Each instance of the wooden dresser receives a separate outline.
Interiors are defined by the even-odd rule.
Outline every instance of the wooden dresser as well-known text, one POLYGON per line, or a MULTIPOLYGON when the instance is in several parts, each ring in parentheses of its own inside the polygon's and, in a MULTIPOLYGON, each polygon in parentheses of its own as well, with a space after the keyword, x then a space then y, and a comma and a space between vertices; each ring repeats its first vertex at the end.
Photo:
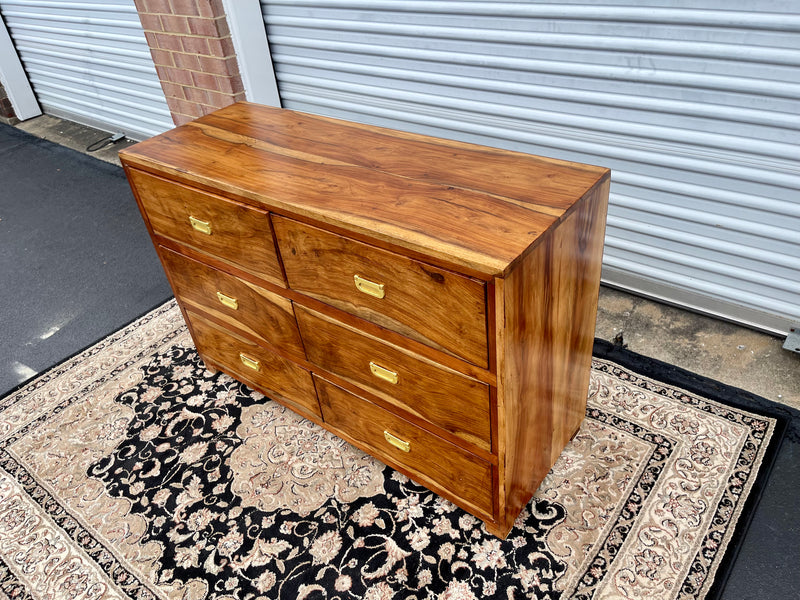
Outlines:
POLYGON ((127 149, 119 153, 144 218, 199 352, 208 367, 230 374, 326 428, 481 518, 491 533, 504 537, 584 417, 600 274, 609 180, 607 169, 444 140, 240 102, 127 149))

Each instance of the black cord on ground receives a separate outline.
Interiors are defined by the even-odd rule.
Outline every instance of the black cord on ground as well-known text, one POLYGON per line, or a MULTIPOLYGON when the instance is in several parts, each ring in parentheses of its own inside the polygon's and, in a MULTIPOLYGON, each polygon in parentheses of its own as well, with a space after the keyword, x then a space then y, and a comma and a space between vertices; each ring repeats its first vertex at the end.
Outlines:
POLYGON ((117 132, 109 135, 87 146, 86 151, 89 152, 93 152, 103 148, 108 145, 115 143, 125 137, 125 133, 121 133, 117 132))

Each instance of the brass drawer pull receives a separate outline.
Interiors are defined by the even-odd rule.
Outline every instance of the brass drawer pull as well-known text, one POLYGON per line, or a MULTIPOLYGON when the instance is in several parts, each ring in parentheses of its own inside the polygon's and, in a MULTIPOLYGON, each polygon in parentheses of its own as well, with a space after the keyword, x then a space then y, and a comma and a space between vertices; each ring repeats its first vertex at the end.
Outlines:
POLYGON ((212 227, 210 221, 204 221, 193 216, 189 216, 189 221, 192 227, 196 230, 202 233, 207 235, 211 235, 212 231, 212 227))
POLYGON ((384 430, 384 437, 388 443, 404 452, 410 452, 410 442, 401 439, 395 436, 388 431, 384 430))
POLYGON ((260 363, 259 361, 248 356, 241 352, 239 356, 242 363, 247 367, 256 371, 260 371, 260 363))
POLYGON ((373 362, 369 363, 370 370, 373 375, 392 384, 398 384, 398 373, 385 368, 373 362))
POLYGON ((385 294, 384 284, 380 283, 376 283, 363 278, 356 274, 354 278, 356 288, 363 293, 380 299, 384 298, 385 294))
POLYGON ((216 293, 219 302, 225 306, 234 310, 238 310, 238 301, 236 298, 228 296, 218 291, 216 293))

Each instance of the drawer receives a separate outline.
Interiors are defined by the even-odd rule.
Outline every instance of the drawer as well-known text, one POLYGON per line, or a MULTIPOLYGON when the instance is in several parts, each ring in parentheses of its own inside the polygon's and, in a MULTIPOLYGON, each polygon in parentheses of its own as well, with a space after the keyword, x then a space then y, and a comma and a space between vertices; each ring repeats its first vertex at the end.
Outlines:
POLYGON ((353 439, 358 445, 391 465, 398 465, 420 475, 420 483, 439 485, 478 511, 488 515, 492 515, 492 471, 489 463, 377 406, 342 389, 315 375, 314 379, 317 387, 324 421, 353 439))
POLYGON ((289 219, 273 215, 272 219, 288 282, 290 288, 431 346, 445 351, 484 368, 488 366, 485 283, 289 219))
POLYGON ((303 337, 307 357, 311 362, 460 437, 486 450, 491 451, 490 410, 489 387, 449 369, 409 354, 381 341, 363 334, 302 307, 295 306, 297 317, 303 337))
POLYGON ((268 394, 272 392, 282 399, 306 412, 321 416, 312 378, 309 372, 292 362, 262 347, 236 335, 190 311, 187 311, 194 340, 200 353, 226 372, 240 380, 264 391, 268 394))
POLYGON ((179 300, 185 305, 199 308, 233 327, 240 329, 272 345, 305 358, 304 352, 291 301, 260 287, 163 247, 159 247, 159 252, 179 300))
POLYGON ((285 284, 275 248, 268 213, 210 194, 139 171, 130 168, 129 175, 151 227, 157 234, 184 244, 281 286, 285 284))

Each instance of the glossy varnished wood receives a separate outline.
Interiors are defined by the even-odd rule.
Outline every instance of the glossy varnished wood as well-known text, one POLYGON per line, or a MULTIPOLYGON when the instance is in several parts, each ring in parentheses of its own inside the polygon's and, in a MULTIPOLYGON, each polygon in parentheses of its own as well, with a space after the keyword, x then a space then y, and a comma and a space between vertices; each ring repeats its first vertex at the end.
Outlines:
POLYGON ((511 200, 542 213, 559 216, 575 202, 575 189, 592 187, 602 169, 582 164, 555 160, 526 154, 363 125, 305 113, 285 112, 280 120, 264 119, 261 107, 252 104, 242 103, 224 111, 218 111, 194 123, 199 127, 211 127, 255 139, 288 153, 302 153, 414 179, 477 191, 511 200), (341 144, 343 135, 354 143, 341 144))
POLYGON ((364 235, 491 276, 504 273, 534 245, 541 234, 568 214, 573 201, 607 175, 606 169, 551 160, 375 128, 339 123, 338 134, 333 120, 321 121, 290 111, 240 103, 127 149, 121 155, 127 164, 165 172, 194 183, 228 192, 279 213, 300 215, 364 235), (314 152, 315 125, 320 122, 326 134, 320 147, 328 148, 334 137, 340 149, 333 157, 329 151, 314 152), (481 162, 481 154, 486 164, 477 171, 488 176, 479 187, 470 171, 481 162), (412 146, 391 162, 392 143, 412 146), (260 122, 262 126, 231 129, 230 122, 260 122), (383 148, 372 153, 377 166, 365 162, 364 148, 383 148), (484 190, 497 180, 507 182, 491 193, 484 190), (501 168, 503 157, 514 164, 501 168))
POLYGON ((158 250, 177 298, 184 305, 208 313, 231 328, 242 330, 249 335, 299 357, 304 357, 304 349, 290 300, 264 288, 159 245, 158 250), (218 292, 235 301, 236 308, 224 304, 220 299, 218 292))
POLYGON ((202 317, 198 314, 188 310, 186 312, 194 340, 201 355, 208 357, 212 363, 227 373, 268 394, 277 394, 284 400, 316 415, 321 415, 313 383, 309 372, 291 361, 202 317), (241 354, 258 362, 258 370, 247 367, 241 358, 241 354))
POLYGON ((238 103, 123 151, 120 156, 200 353, 208 366, 222 370, 274 397, 483 519, 489 531, 503 538, 581 422, 585 409, 609 182, 609 170, 244 103, 238 103), (212 221, 213 236, 194 233, 187 223, 189 214, 212 221), (382 299, 358 289, 353 275, 383 286, 382 299), (238 300, 236 311, 215 300, 216 291, 238 300), (259 362, 258 372, 243 365, 240 352, 259 362))
POLYGON ((360 447, 377 456, 389 464, 398 464, 409 470, 425 483, 441 486, 485 517, 492 515, 491 465, 474 455, 410 423, 399 417, 320 378, 315 376, 324 421, 349 437, 360 447), (390 444, 386 439, 384 431, 409 444, 409 451, 404 451, 390 444))
POLYGON ((290 288, 412 338, 460 357, 482 367, 488 365, 485 304, 485 283, 309 226, 290 219, 273 216, 273 224, 290 288), (384 286, 385 297, 379 298, 358 291, 354 281, 355 274, 384 286))
MULTIPOLYGON (((509 519, 518 513, 529 500, 567 443, 578 429, 585 413, 600 276, 608 190, 608 181, 586 196, 563 224, 549 233, 540 245, 498 287, 498 318, 503 320, 502 336, 498 351, 500 437, 504 439, 501 478, 505 504, 503 512, 509 519)), ((507 521, 503 526, 507 531, 513 523, 507 521)))
POLYGON ((485 450, 491 450, 489 386, 402 350, 370 336, 301 307, 297 307, 297 316, 304 339, 308 360, 331 372, 440 427, 485 450), (371 362, 397 375, 395 383, 374 375, 370 367, 371 362))
POLYGON ((214 195, 205 193, 134 169, 128 169, 128 174, 151 227, 156 234, 169 238, 211 255, 279 285, 284 285, 282 273, 275 249, 267 213, 214 195), (210 224, 211 234, 203 233, 193 228, 190 222, 190 216, 210 224))
POLYGON ((272 293, 283 296, 295 305, 301 305, 363 331, 369 335, 379 338, 433 361, 490 385, 496 385, 496 376, 489 368, 495 369, 493 363, 486 368, 482 368, 455 356, 365 320, 350 313, 346 313, 330 305, 285 287, 278 286, 208 255, 196 251, 189 247, 178 244, 171 240, 155 235, 154 240, 157 246, 164 247, 212 267, 226 272, 245 282, 251 283, 272 293))

